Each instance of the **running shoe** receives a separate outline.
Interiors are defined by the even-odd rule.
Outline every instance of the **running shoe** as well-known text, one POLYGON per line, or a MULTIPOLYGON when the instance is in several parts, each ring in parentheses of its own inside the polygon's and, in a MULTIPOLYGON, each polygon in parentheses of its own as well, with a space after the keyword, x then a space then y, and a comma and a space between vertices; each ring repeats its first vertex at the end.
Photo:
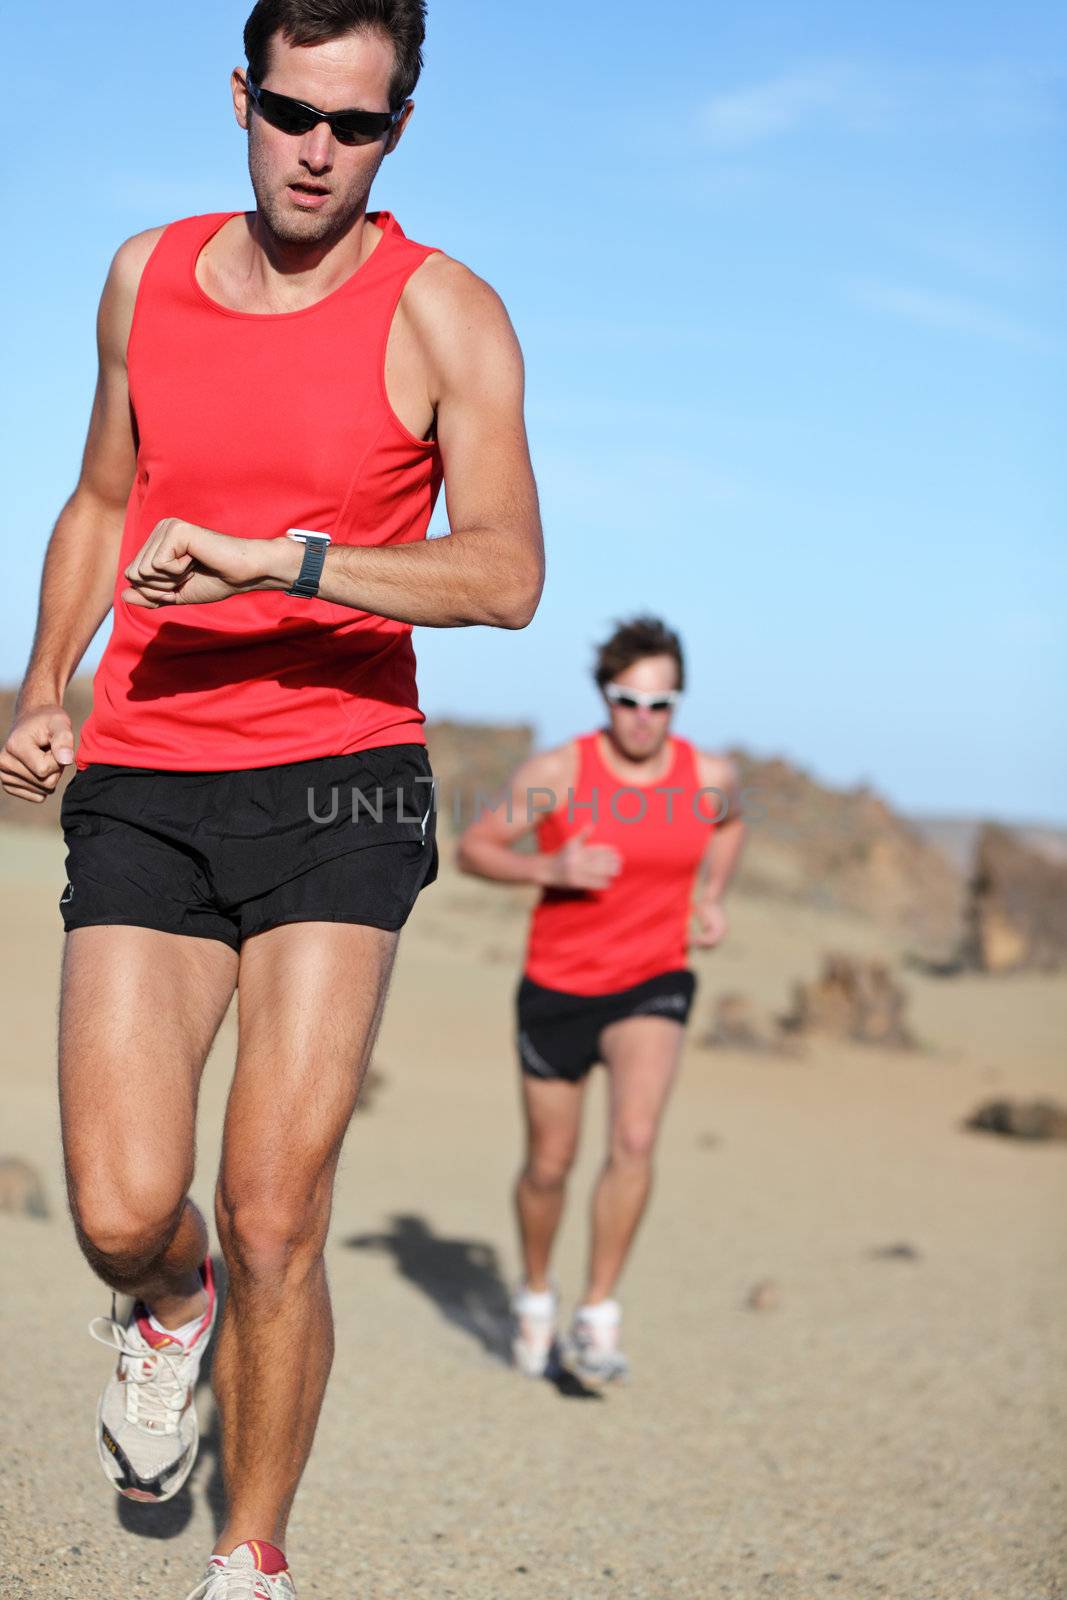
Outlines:
POLYGON ((557 1341, 558 1295, 554 1288, 535 1293, 522 1283, 513 1295, 511 1306, 514 1321, 512 1343, 512 1354, 515 1365, 525 1376, 533 1378, 544 1377, 549 1368, 557 1341))
POLYGON ((282 1552, 275 1547, 262 1541, 248 1541, 235 1549, 229 1558, 213 1557, 207 1568, 204 1579, 189 1596, 187 1600, 296 1600, 296 1592, 282 1552))
POLYGON ((137 1302, 126 1327, 117 1321, 114 1296, 111 1317, 93 1319, 88 1328, 94 1340, 118 1350, 119 1360, 103 1392, 97 1413, 97 1446, 102 1467, 110 1483, 125 1498, 154 1504, 171 1499, 182 1488, 196 1460, 200 1431, 193 1397, 199 1372, 215 1323, 218 1302, 210 1259, 200 1271, 210 1303, 192 1339, 187 1345, 152 1327, 146 1308, 137 1302))
POLYGON ((586 1385, 597 1388, 618 1380, 624 1380, 629 1374, 629 1365, 620 1348, 621 1330, 621 1309, 617 1301, 609 1300, 590 1306, 579 1307, 575 1313, 569 1336, 562 1348, 562 1361, 568 1371, 586 1385))

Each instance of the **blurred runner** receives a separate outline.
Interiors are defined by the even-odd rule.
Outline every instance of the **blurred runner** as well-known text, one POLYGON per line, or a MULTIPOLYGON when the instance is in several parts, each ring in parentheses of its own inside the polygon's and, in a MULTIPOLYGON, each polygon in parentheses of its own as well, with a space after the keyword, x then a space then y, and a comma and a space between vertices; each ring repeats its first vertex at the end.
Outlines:
POLYGON ((625 1375, 620 1305, 613 1296, 650 1194, 655 1141, 677 1070, 696 980, 686 961, 690 944, 710 948, 722 942, 727 926, 722 900, 743 844, 736 766, 725 756, 703 752, 672 732, 673 715, 684 686, 684 656, 678 636, 656 618, 640 617, 621 624, 599 650, 594 673, 608 717, 603 727, 526 761, 512 778, 509 801, 476 817, 461 838, 458 861, 466 872, 502 882, 538 884, 543 892, 532 919, 525 968, 517 993, 517 1020, 528 1148, 515 1193, 525 1276, 514 1297, 516 1364, 531 1377, 545 1373, 558 1338, 558 1295, 549 1265, 578 1141, 585 1083, 592 1065, 603 1061, 610 1075, 610 1137, 607 1158, 594 1195, 588 1279, 561 1356, 581 1380, 598 1385, 625 1375), (536 833, 537 854, 514 848, 529 833, 536 833))

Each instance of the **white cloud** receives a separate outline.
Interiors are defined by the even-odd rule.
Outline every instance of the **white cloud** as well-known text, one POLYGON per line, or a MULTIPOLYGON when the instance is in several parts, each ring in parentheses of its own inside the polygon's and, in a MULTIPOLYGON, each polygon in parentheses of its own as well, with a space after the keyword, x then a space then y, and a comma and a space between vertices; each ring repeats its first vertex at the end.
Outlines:
POLYGON ((929 63, 888 64, 841 58, 797 64, 774 77, 714 94, 698 113, 699 126, 709 142, 724 149, 740 149, 764 143, 820 120, 853 130, 892 125, 909 131, 933 134, 947 130, 976 129, 1008 136, 1041 133, 1063 123, 1062 78, 1052 69, 1023 62, 981 62, 934 68, 929 63))
POLYGON ((878 231, 892 251, 919 257, 927 268, 934 263, 938 269, 1006 285, 1030 287, 1036 282, 1059 282, 1059 267, 1046 242, 1040 237, 1040 222, 1023 228, 1015 217, 1009 223, 993 200, 988 207, 973 207, 973 216, 934 215, 932 209, 925 219, 917 219, 912 210, 905 215, 881 214, 877 220, 878 231))
POLYGON ((1047 342, 1038 331, 1017 319, 969 298, 912 286, 892 284, 875 280, 856 280, 848 285, 851 298, 867 308, 940 331, 970 334, 1036 348, 1045 346, 1047 342))
POLYGON ((954 91, 948 100, 947 113, 951 119, 975 125, 988 131, 1026 135, 1050 131, 1062 125, 1064 104, 1064 78, 1059 66, 1010 62, 988 62, 961 68, 949 85, 954 91))
POLYGON ((699 120, 706 135, 717 145, 736 148, 756 144, 786 133, 823 113, 844 114, 849 120, 874 108, 870 90, 864 91, 857 68, 847 63, 826 63, 788 72, 770 80, 714 96, 703 108, 699 120))

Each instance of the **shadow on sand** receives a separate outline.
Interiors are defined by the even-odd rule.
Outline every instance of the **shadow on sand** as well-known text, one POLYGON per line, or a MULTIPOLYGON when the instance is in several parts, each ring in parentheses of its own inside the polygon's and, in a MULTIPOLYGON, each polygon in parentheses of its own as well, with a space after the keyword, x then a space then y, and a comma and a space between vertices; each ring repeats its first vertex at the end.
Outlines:
MULTIPOLYGON (((441 1316, 476 1341, 486 1354, 503 1365, 512 1366, 510 1297, 495 1247, 479 1240, 440 1238, 421 1217, 405 1214, 391 1217, 389 1232, 353 1236, 344 1241, 348 1248, 390 1255, 402 1277, 430 1299, 441 1316)), ((565 1398, 602 1399, 554 1361, 546 1377, 565 1398)))
POLYGON ((380 1234, 352 1236, 344 1241, 348 1248, 391 1255, 399 1272, 407 1281, 429 1297, 442 1317, 478 1342, 491 1358, 510 1366, 510 1309, 508 1288, 501 1273, 497 1253, 493 1246, 479 1241, 438 1237, 421 1217, 398 1214, 390 1219, 390 1231, 380 1234))

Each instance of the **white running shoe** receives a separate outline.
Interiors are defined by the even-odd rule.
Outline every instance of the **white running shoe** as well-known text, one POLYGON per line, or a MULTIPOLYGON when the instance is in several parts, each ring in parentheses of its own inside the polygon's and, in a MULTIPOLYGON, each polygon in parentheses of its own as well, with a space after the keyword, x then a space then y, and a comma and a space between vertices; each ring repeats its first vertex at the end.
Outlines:
POLYGON ((200 1434, 193 1396, 202 1360, 208 1346, 217 1315, 217 1297, 210 1258, 200 1270, 210 1303, 191 1342, 186 1345, 152 1327, 144 1306, 136 1303, 127 1327, 116 1321, 114 1302, 111 1318, 95 1318, 88 1328, 94 1340, 120 1351, 117 1365, 103 1392, 97 1413, 97 1446, 102 1467, 110 1483, 125 1498, 154 1504, 171 1499, 182 1488, 195 1462, 200 1434))
POLYGON ((228 1558, 212 1557, 203 1580, 189 1596, 187 1600, 296 1600, 296 1591, 282 1553, 272 1546, 260 1541, 249 1541, 237 1547, 228 1558))
POLYGON ((582 1382, 594 1388, 599 1388, 613 1381, 625 1379, 629 1374, 629 1365, 620 1348, 621 1332, 621 1309, 617 1301, 609 1300, 590 1306, 579 1307, 575 1312, 569 1337, 563 1346, 562 1359, 567 1369, 582 1382))
POLYGON ((548 1369, 557 1339, 558 1307, 558 1295, 554 1288, 539 1292, 532 1291, 523 1283, 512 1296, 512 1311, 514 1320, 512 1352, 516 1367, 527 1377, 542 1378, 548 1369))

